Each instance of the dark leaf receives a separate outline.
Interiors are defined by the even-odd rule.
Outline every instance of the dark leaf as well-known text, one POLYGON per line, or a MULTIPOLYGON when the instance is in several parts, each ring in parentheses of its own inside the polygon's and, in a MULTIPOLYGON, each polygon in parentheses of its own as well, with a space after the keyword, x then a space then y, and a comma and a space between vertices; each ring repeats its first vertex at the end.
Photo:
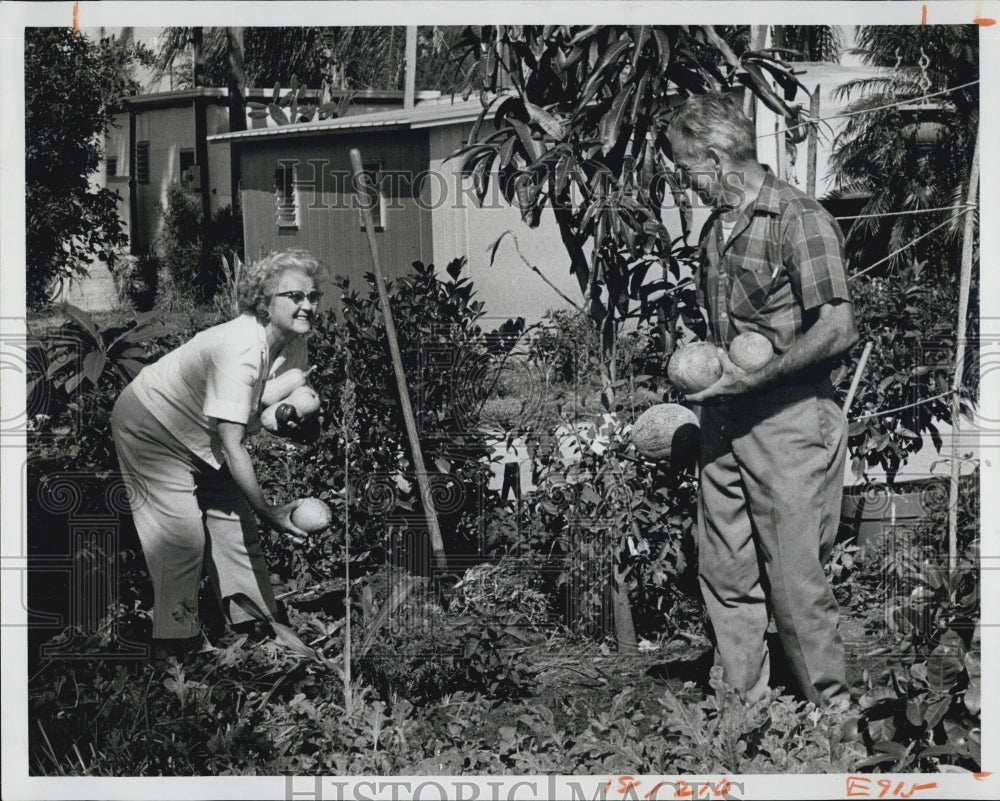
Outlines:
POLYGON ((625 115, 628 102, 635 88, 634 84, 629 84, 617 95, 610 109, 602 118, 599 125, 599 133, 602 145, 602 152, 605 156, 614 148, 618 140, 623 119, 625 115))

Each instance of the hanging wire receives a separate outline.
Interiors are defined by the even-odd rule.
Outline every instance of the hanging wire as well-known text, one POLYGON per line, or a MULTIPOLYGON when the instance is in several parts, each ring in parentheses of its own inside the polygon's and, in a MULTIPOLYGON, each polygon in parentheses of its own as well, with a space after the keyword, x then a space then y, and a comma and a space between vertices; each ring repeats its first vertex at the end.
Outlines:
POLYGON ((860 115, 905 105, 958 91, 980 83, 979 78, 961 85, 901 101, 896 101, 883 105, 850 112, 844 112, 823 117, 819 117, 781 129, 780 131, 764 133, 756 137, 760 139, 788 132, 823 121, 860 115))
POLYGON ((851 418, 852 421, 858 421, 871 418, 889 415, 925 404, 940 399, 949 397, 959 392, 956 388, 943 393, 916 401, 912 403, 886 410, 866 414, 851 418))
POLYGON ((978 208, 978 204, 963 204, 945 207, 911 210, 905 210, 889 212, 865 214, 849 216, 838 216, 833 219, 840 221, 890 217, 911 215, 931 213, 950 210, 963 209, 971 209, 978 208))
POLYGON ((854 274, 847 279, 851 281, 861 276, 887 261, 931 234, 972 210, 971 208, 963 211, 953 216, 941 223, 892 252, 885 257, 854 274))

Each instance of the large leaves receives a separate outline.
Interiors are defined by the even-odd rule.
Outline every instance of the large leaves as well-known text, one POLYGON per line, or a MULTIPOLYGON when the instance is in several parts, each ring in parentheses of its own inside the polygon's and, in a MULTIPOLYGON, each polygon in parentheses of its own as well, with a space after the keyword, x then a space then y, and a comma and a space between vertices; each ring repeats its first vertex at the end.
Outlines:
MULTIPOLYGON (((652 314, 659 304, 649 303, 650 291, 643 291, 650 260, 690 266, 694 254, 687 245, 691 213, 686 194, 667 170, 662 152, 667 146, 664 134, 673 107, 689 93, 745 87, 790 121, 798 112, 786 100, 800 84, 787 66, 772 53, 754 52, 741 59, 734 48, 712 26, 610 26, 502 26, 466 31, 462 46, 476 69, 468 68, 469 89, 484 92, 483 110, 465 147, 458 151, 463 175, 472 178, 477 193, 483 193, 496 168, 504 199, 519 209, 526 225, 537 225, 542 206, 550 203, 580 285, 607 332, 630 315, 652 314), (663 200, 672 199, 681 212, 681 236, 670 233, 663 220, 663 200), (485 134, 485 121, 492 114, 494 131, 485 134)), ((666 273, 659 282, 669 294, 687 269, 666 273)))
POLYGON ((63 304, 62 310, 68 321, 59 329, 58 336, 45 343, 49 365, 45 377, 68 393, 78 392, 87 383, 94 388, 105 381, 118 388, 124 387, 143 367, 147 358, 143 344, 162 332, 154 324, 156 312, 148 312, 121 326, 102 327, 86 312, 70 304, 63 304))

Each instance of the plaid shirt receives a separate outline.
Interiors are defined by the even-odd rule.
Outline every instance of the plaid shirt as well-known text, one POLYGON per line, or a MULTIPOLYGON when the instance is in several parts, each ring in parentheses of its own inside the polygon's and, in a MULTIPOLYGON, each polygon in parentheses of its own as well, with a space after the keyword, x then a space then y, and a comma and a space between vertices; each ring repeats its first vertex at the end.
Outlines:
POLYGON ((758 197, 739 217, 725 244, 721 221, 716 213, 706 222, 700 237, 701 267, 698 282, 699 302, 708 312, 711 335, 716 344, 728 347, 737 334, 754 330, 769 338, 777 354, 783 353, 805 332, 814 316, 805 313, 835 299, 850 300, 846 277, 843 236, 836 222, 818 201, 775 177, 767 169, 758 197))

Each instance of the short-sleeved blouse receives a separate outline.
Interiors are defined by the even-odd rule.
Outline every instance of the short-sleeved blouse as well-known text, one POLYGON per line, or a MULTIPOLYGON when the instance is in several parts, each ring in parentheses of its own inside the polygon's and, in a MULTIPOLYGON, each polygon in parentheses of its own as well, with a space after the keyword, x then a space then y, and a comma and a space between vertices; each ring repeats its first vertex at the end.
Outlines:
POLYGON ((266 380, 293 367, 305 368, 307 360, 305 339, 298 338, 287 345, 271 365, 265 328, 254 315, 244 314, 234 319, 201 332, 187 342, 143 369, 132 384, 139 400, 161 424, 198 457, 218 469, 225 460, 217 427, 219 419, 248 425, 252 429, 259 419, 261 394, 266 380))

